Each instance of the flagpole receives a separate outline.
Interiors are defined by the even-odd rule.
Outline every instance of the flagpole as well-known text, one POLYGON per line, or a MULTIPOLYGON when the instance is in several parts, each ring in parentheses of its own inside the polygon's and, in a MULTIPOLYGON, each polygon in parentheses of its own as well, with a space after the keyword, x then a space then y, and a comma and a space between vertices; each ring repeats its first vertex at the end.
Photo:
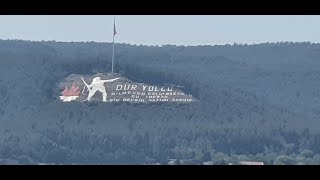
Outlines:
MULTIPOLYGON (((113 45, 112 58, 112 74, 114 71, 114 41, 115 33, 114 31, 113 33, 113 45)), ((115 15, 114 17, 114 30, 115 32, 115 15)))

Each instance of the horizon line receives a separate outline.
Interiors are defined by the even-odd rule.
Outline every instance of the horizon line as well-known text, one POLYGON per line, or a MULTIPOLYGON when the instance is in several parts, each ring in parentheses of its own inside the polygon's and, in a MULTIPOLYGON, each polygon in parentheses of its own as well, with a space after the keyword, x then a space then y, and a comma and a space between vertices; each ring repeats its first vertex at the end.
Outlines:
MULTIPOLYGON (((237 42, 221 44, 200 44, 194 45, 170 44, 147 44, 124 42, 115 42, 115 44, 122 44, 136 46, 149 46, 158 47, 167 46, 190 47, 209 46, 236 46, 249 46, 265 44, 276 44, 291 43, 295 44, 300 43, 305 43, 316 44, 314 45, 320 44, 320 42, 302 41, 272 41, 268 42, 269 41, 265 42, 247 43, 240 42, 237 42)), ((69 43, 108 43, 112 44, 112 42, 104 41, 93 41, 95 40, 89 41, 82 41, 62 40, 40 40, 20 39, 4 39, 0 38, 0 41, 17 41, 36 42, 50 42, 69 43)))

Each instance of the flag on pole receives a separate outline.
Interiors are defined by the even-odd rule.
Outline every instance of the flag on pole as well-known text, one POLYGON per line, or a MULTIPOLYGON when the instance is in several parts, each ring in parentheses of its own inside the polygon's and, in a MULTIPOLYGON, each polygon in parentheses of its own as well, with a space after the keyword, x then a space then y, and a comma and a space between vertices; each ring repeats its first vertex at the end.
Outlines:
POLYGON ((114 29, 113 36, 112 51, 112 74, 114 71, 114 43, 115 35, 117 34, 115 24, 115 16, 114 19, 114 29))
POLYGON ((114 37, 117 33, 115 25, 115 17, 114 19, 114 37))

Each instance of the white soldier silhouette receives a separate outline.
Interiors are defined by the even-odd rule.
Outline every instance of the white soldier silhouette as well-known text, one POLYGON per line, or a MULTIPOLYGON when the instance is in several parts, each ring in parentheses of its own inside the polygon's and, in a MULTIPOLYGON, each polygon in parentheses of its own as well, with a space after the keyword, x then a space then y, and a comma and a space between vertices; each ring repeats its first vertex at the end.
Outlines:
POLYGON ((118 78, 107 80, 102 80, 100 79, 102 78, 98 77, 93 78, 92 82, 89 86, 85 81, 82 77, 81 77, 84 83, 89 91, 88 97, 83 101, 90 101, 91 97, 98 91, 102 92, 103 100, 101 101, 106 102, 107 94, 106 89, 104 85, 104 83, 108 82, 112 82, 118 79, 120 78, 118 78))

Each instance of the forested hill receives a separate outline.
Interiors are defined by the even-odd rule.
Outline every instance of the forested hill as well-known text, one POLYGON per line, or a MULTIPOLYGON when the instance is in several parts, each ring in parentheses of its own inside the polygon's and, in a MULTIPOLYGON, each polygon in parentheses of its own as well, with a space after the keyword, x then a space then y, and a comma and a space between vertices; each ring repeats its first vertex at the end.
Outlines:
POLYGON ((111 71, 111 60, 112 44, 91 42, 37 42, 14 40, 0 40, 0 163, 16 163, 23 164, 50 163, 65 164, 78 163, 124 164, 167 163, 171 158, 198 164, 208 160, 216 164, 223 164, 243 160, 262 161, 268 164, 320 164, 320 136, 319 131, 320 119, 320 44, 286 42, 251 45, 197 46, 139 46, 123 44, 116 44, 115 48, 116 72, 135 81, 150 84, 173 84, 185 87, 185 91, 200 100, 196 103, 182 104, 159 103, 155 104, 105 103, 61 103, 57 98, 60 92, 57 84, 71 74, 89 75, 111 71))

